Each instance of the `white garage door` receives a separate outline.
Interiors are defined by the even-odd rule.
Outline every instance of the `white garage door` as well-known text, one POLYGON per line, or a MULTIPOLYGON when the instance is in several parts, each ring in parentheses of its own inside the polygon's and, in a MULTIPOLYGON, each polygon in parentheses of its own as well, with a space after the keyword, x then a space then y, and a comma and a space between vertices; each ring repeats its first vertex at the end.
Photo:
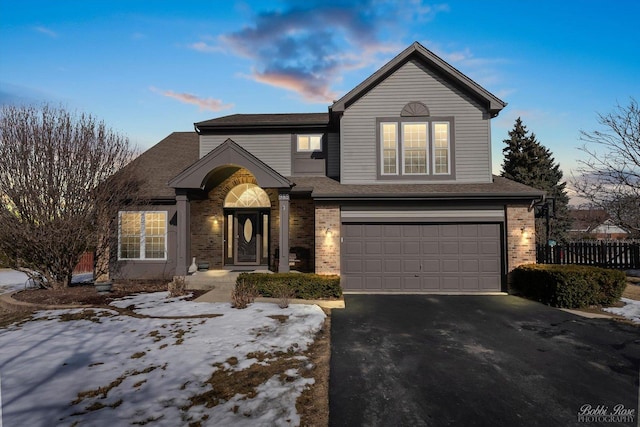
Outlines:
POLYGON ((431 224, 344 223, 342 230, 343 235, 341 268, 342 284, 345 291, 380 292, 488 292, 501 290, 501 251, 500 224, 489 223, 431 224))

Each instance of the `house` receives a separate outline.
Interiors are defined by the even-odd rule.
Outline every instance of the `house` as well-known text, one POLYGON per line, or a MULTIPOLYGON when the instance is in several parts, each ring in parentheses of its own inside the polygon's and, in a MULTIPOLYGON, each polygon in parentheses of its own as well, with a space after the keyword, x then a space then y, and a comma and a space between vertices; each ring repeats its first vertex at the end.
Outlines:
POLYGON ((568 212, 572 222, 571 227, 568 232, 571 239, 578 239, 615 240, 626 239, 630 236, 628 231, 616 225, 605 210, 601 209, 573 209, 568 212))
POLYGON ((534 204, 543 199, 543 192, 491 174, 491 120, 507 105, 429 50, 415 42, 323 112, 303 114, 235 114, 195 123, 195 132, 178 132, 170 135, 137 158, 136 164, 148 182, 144 189, 152 204, 137 212, 120 212, 118 249, 113 274, 125 277, 152 277, 185 276, 193 257, 214 269, 250 270, 267 268, 285 272, 291 267, 323 274, 339 274, 345 292, 481 292, 506 290, 506 274, 518 265, 535 262, 534 204))

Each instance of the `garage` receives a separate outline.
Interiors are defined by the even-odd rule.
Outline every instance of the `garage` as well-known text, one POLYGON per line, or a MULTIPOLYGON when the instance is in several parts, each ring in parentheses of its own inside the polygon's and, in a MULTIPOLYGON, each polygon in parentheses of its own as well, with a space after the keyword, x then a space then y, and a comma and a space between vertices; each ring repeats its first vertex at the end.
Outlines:
MULTIPOLYGON (((419 223, 369 222, 346 221, 343 215, 342 233, 341 264, 342 287, 347 292, 424 293, 465 293, 501 291, 502 273, 502 222, 419 223)), ((353 219, 362 215, 350 215, 353 219)))

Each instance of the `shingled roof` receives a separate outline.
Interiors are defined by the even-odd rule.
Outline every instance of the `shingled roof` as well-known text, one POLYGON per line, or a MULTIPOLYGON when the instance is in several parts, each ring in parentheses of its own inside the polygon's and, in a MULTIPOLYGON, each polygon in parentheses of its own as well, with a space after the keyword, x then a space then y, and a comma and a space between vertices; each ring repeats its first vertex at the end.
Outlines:
POLYGON ((260 129, 279 128, 297 128, 327 126, 329 122, 329 113, 287 113, 285 114, 235 114, 195 123, 196 129, 200 131, 205 130, 249 129, 260 128, 260 129))
POLYGON ((335 180, 327 177, 316 177, 303 176, 288 178, 295 183, 294 192, 311 192, 311 196, 315 199, 335 200, 366 199, 430 199, 434 200, 447 199, 463 199, 468 200, 485 199, 541 199, 545 193, 536 189, 499 176, 493 176, 492 183, 474 183, 466 184, 462 183, 442 184, 437 183, 419 184, 342 184, 335 180))
POLYGON ((152 199, 175 198, 175 190, 167 185, 168 181, 199 159, 199 138, 196 132, 174 132, 143 153, 130 164, 137 175, 145 181, 143 188, 143 196, 152 199))

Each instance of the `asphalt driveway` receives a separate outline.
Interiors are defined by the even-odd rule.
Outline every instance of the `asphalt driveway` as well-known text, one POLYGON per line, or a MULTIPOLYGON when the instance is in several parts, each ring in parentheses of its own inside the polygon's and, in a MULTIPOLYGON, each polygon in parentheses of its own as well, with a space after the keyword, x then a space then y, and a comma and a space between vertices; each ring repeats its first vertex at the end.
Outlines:
POLYGON ((626 419, 590 418, 585 421, 599 420, 604 425, 637 425, 638 387, 640 355, 640 328, 602 319, 587 319, 513 296, 434 296, 346 295, 346 309, 332 311, 332 344, 330 386, 330 426, 444 426, 448 425, 529 426, 599 425, 578 420, 578 414, 585 405, 604 406, 609 417, 617 404, 634 411, 633 421, 626 423, 612 422, 626 419))

